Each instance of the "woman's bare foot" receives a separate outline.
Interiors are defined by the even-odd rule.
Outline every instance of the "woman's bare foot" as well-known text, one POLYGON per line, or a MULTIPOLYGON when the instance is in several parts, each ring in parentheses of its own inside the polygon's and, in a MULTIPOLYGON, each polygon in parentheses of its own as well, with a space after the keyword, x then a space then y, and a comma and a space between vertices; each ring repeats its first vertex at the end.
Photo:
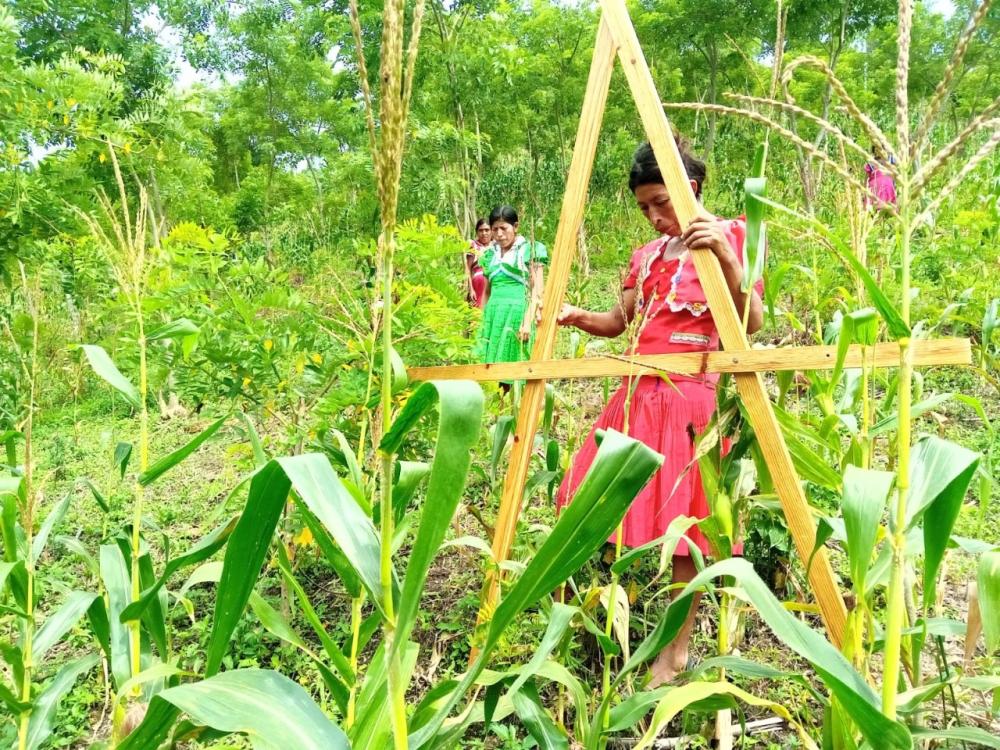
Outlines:
POLYGON ((653 689, 671 682, 687 668, 688 656, 686 649, 681 652, 670 645, 662 650, 650 668, 650 679, 647 685, 647 689, 653 689))

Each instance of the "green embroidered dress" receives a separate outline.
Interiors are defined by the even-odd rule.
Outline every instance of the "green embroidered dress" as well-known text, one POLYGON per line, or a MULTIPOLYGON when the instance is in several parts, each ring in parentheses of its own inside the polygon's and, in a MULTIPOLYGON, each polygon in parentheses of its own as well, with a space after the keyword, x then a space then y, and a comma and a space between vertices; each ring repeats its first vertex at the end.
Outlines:
MULTIPOLYGON (((522 361, 529 358, 532 341, 523 342, 517 337, 527 309, 530 284, 530 268, 532 263, 547 263, 548 258, 545 246, 537 242, 533 243, 519 235, 510 249, 502 254, 495 243, 491 244, 484 253, 480 263, 490 284, 489 293, 478 334, 477 351, 479 361, 485 363, 522 361)), ((532 340, 534 336, 534 324, 532 320, 532 340)))

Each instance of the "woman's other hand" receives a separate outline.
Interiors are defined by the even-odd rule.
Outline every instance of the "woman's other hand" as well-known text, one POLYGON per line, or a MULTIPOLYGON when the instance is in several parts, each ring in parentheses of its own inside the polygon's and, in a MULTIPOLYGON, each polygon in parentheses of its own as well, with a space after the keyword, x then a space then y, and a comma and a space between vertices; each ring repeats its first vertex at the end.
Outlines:
POLYGON ((524 342, 528 342, 530 338, 531 334, 531 328, 529 323, 525 322, 520 326, 518 333, 518 337, 520 341, 524 342))
POLYGON ((575 326, 579 323, 580 318, 584 311, 581 309, 567 303, 564 303, 557 318, 558 325, 566 325, 575 326))

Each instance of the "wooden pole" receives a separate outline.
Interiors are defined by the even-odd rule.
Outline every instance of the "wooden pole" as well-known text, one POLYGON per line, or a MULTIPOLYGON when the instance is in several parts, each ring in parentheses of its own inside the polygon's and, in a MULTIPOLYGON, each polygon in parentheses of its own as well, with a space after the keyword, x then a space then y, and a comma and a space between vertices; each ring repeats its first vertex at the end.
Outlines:
MULTIPOLYGON (((689 224, 699 211, 670 128, 623 0, 602 0, 602 20, 610 26, 631 91, 660 168, 675 211, 683 227, 689 224)), ((771 474, 801 561, 808 560, 815 545, 815 524, 760 374, 755 372, 740 372, 733 376, 771 474)), ((709 250, 692 251, 696 268, 723 345, 728 353, 749 350, 748 342, 718 262, 709 250)), ((846 622, 846 608, 824 548, 816 552, 809 570, 809 579, 831 640, 839 647, 842 641, 846 622)))
MULTIPOLYGON (((809 346, 735 351, 698 352, 622 357, 600 357, 449 366, 415 367, 407 371, 411 381, 466 379, 481 382, 542 379, 549 380, 628 376, 717 373, 830 370, 836 366, 837 346, 809 346)), ((917 340, 912 344, 915 366, 946 365, 969 365, 971 361, 971 345, 967 338, 917 340)), ((888 342, 869 347, 867 365, 878 368, 898 367, 900 354, 898 343, 888 342)), ((851 345, 843 362, 846 369, 854 369, 862 367, 862 346, 851 345)))
MULTIPOLYGON (((599 25, 582 111, 564 196, 543 301, 543 319, 538 329, 532 355, 532 360, 543 360, 552 357, 557 329, 556 318, 564 297, 576 249, 578 233, 582 222, 589 184, 617 49, 606 22, 602 19, 599 25)), ((508 560, 520 512, 524 485, 527 477, 534 438, 544 401, 545 380, 528 380, 522 395, 508 470, 505 477, 492 546, 493 556, 495 560, 508 560)), ((489 617, 497 599, 499 582, 496 572, 492 570, 487 574, 479 616, 480 623, 489 617)))

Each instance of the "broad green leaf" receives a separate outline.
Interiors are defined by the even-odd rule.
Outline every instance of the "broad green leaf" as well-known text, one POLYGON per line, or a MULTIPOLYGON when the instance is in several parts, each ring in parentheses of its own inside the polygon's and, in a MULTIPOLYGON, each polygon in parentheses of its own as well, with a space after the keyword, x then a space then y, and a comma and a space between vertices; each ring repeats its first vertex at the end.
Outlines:
POLYGON ((524 726, 535 741, 540 750, 569 750, 569 742, 567 736, 559 729, 548 715, 542 704, 533 680, 523 684, 519 690, 511 695, 511 699, 518 716, 524 726))
POLYGON ((255 467, 259 469, 267 463, 267 457, 261 439, 250 417, 244 412, 240 412, 240 417, 246 426, 247 436, 251 446, 254 457, 254 461, 255 467))
POLYGON ((589 698, 591 691, 590 687, 585 688, 581 681, 576 677, 563 665, 557 661, 550 659, 534 670, 536 677, 558 683, 566 687, 573 702, 575 714, 574 721, 576 738, 582 742, 588 737, 587 732, 586 721, 590 707, 589 698))
POLYGON ((320 641, 329 660, 341 675, 348 688, 355 683, 356 676, 347 657, 329 634, 312 606, 307 594, 293 574, 290 564, 283 550, 279 549, 278 562, 279 568, 287 584, 296 597, 298 605, 303 615, 320 641))
POLYGON ((284 473, 299 499, 316 517, 337 543, 376 604, 381 600, 380 561, 380 542, 374 525, 339 478, 325 455, 315 453, 275 459, 272 463, 276 463, 284 473))
POLYGON ((50 649, 58 644, 66 633, 72 628, 89 609, 97 594, 80 591, 74 591, 69 594, 64 602, 56 611, 49 615, 32 640, 32 662, 35 667, 39 666, 50 649))
POLYGON ((209 439, 225 424, 229 417, 227 416, 216 421, 185 445, 157 461, 139 476, 138 481, 140 485, 147 486, 151 484, 166 472, 178 464, 194 452, 205 442, 209 439))
POLYGON ((448 715, 485 667, 503 632, 518 614, 561 584, 600 548, 620 522, 634 498, 662 463, 662 457, 640 442, 612 430, 598 433, 599 448, 593 464, 581 483, 571 503, 564 508, 551 532, 528 564, 526 569, 499 604, 487 626, 485 636, 478 645, 481 652, 454 692, 428 724, 410 735, 411 748, 421 748, 436 735, 448 715))
POLYGON ((715 696, 732 696, 749 705, 766 708, 784 719, 797 730, 804 747, 818 750, 818 746, 782 705, 766 699, 756 697, 730 683, 723 681, 715 682, 693 682, 668 690, 657 705, 648 729, 635 746, 636 750, 651 747, 662 729, 681 711, 694 704, 715 696))
POLYGON ((509 439, 514 426, 514 418, 510 415, 501 415, 497 420, 493 428, 492 433, 493 438, 490 457, 489 472, 490 480, 491 484, 495 484, 497 480, 497 476, 501 460, 506 448, 509 439))
POLYGON ((911 731, 915 739, 930 742, 934 740, 954 740, 964 743, 972 743, 970 747, 983 747, 1000 749, 1000 736, 976 727, 955 727, 947 729, 936 729, 920 727, 916 727, 911 731))
POLYGON ((54 528, 61 522, 69 508, 70 502, 70 496, 66 495, 49 513, 39 529, 32 542, 32 558, 33 562, 37 562, 44 550, 50 535, 54 528))
POLYGON ((936 599, 937 574, 968 488, 976 471, 980 459, 979 455, 954 443, 932 436, 920 441, 912 448, 910 468, 910 492, 906 507, 907 529, 923 519, 924 565, 923 578, 925 603, 930 607, 936 599))
POLYGON ((254 591, 249 602, 251 608, 267 631, 279 639, 293 645, 309 657, 320 672, 321 676, 337 703, 341 711, 346 713, 349 697, 349 688, 337 678, 316 653, 311 650, 305 642, 281 614, 254 591))
POLYGON ((352 599, 362 596, 363 587, 360 579, 356 571, 342 549, 338 546, 326 528, 320 521, 308 508, 300 507, 303 520, 313 536, 315 543, 330 565, 340 578, 348 594, 352 599))
POLYGON ((31 708, 32 704, 22 702, 10 689, 4 682, 0 681, 0 701, 8 710, 13 716, 31 708))
POLYGON ((397 525, 401 523, 409 503, 421 483, 430 473, 430 465, 425 462, 417 461, 394 461, 394 467, 395 481, 394 481, 392 501, 397 525))
POLYGON ((209 677, 219 670, 230 640, 260 574, 277 524, 292 485, 279 463, 271 460, 252 477, 246 504, 227 545, 217 592, 212 629, 207 649, 205 672, 209 677))
POLYGON ((129 634, 126 627, 120 620, 120 615, 128 604, 131 590, 128 565, 118 545, 110 544, 100 546, 100 560, 101 578, 108 595, 109 605, 107 615, 109 625, 110 667, 116 686, 120 687, 132 676, 129 652, 129 634))
POLYGON ((390 359, 392 374, 391 392, 394 395, 406 388, 409 383, 409 379, 404 362, 394 347, 390 346, 390 359))
POLYGON ((52 733, 53 723, 59 704, 80 676, 94 667, 99 661, 98 655, 91 654, 64 665, 36 698, 29 720, 26 747, 30 750, 39 750, 52 733))
POLYGON ((0 562, 0 592, 4 591, 5 587, 9 587, 14 601, 20 608, 20 614, 26 617, 27 585, 27 573, 25 564, 22 559, 15 562, 0 562))
POLYGON ((181 338, 199 333, 199 327, 187 318, 181 318, 163 325, 155 329, 150 333, 146 334, 146 341, 153 341, 167 339, 181 338))
POLYGON ((107 353, 102 347, 94 345, 81 345, 83 350, 91 366, 97 375, 103 379, 123 395, 130 405, 137 409, 141 406, 141 398, 138 390, 118 369, 107 353))
POLYGON ((205 583, 216 583, 220 580, 223 567, 223 561, 211 561, 202 564, 195 568, 186 580, 177 593, 178 597, 184 597, 192 587, 205 583))
POLYGON ((138 619, 158 595, 161 589, 173 574, 179 570, 201 562, 207 559, 224 546, 236 527, 240 517, 234 517, 225 524, 201 539, 188 551, 170 560, 164 568, 161 576, 148 590, 144 591, 140 599, 128 605, 121 613, 121 622, 138 619))
POLYGON ((674 686, 660 686, 652 691, 644 691, 635 693, 610 709, 608 717, 608 726, 605 732, 614 733, 634 729, 659 702, 674 686))
POLYGON ((124 478, 131 456, 133 448, 132 444, 127 442, 118 442, 114 452, 114 464, 118 466, 121 478, 124 478))
POLYGON ((86 486, 90 491, 95 500, 103 511, 106 513, 110 511, 110 506, 105 498, 90 479, 86 478, 79 481, 86 486))
POLYGON ((152 698, 145 716, 140 724, 119 744, 115 750, 148 750, 152 748, 158 748, 166 739, 181 712, 174 706, 157 695, 152 698))
POLYGON ((983 554, 979 562, 977 576, 979 604, 986 647, 989 654, 995 653, 1000 647, 1000 551, 991 551, 983 554))
POLYGON ((507 697, 512 698, 515 693, 532 678, 537 671, 562 640, 574 616, 580 612, 578 608, 555 602, 550 611, 546 630, 539 645, 532 656, 531 660, 520 670, 520 674, 508 690, 507 697))
POLYGON ((848 561, 854 590, 862 595, 865 590, 865 580, 873 555, 880 523, 895 477, 895 473, 868 469, 864 469, 849 465, 844 472, 842 510, 847 540, 848 561))
POLYGON ((792 417, 776 407, 775 412, 784 434, 785 441, 797 472, 801 478, 805 479, 821 486, 836 490, 841 487, 841 477, 830 467, 829 463, 812 449, 800 438, 801 432, 801 425, 791 426, 789 421, 797 421, 792 417))
POLYGON ((145 684, 152 682, 165 680, 169 678, 181 675, 186 676, 194 676, 190 673, 183 671, 173 664, 165 662, 157 662, 150 667, 135 675, 123 684, 117 692, 114 702, 114 708, 130 695, 133 689, 145 684))
POLYGON ((664 619, 679 619, 672 613, 683 600, 690 600, 698 589, 720 576, 731 576, 743 590, 761 618, 779 640, 811 664, 823 682, 854 720, 862 734, 874 747, 907 750, 913 747, 912 738, 904 725, 890 720, 881 713, 879 697, 836 648, 819 633, 795 617, 776 599, 747 560, 733 558, 716 563, 698 574, 668 608, 664 619))
POLYGON ((225 672, 198 682, 178 686, 162 691, 158 696, 190 716, 195 722, 222 731, 246 734, 255 750, 351 750, 345 734, 328 719, 301 686, 277 672, 259 669, 242 669, 225 672))
MULTIPOLYGON (((757 198, 766 195, 767 181, 762 172, 744 180, 744 191, 746 222, 746 232, 743 251, 745 260, 745 269, 741 287, 744 292, 748 292, 763 274, 766 251, 766 242, 765 205, 757 198)), ((762 147, 766 152, 766 145, 762 147)))
POLYGON ((370 508, 364 495, 365 485, 364 478, 356 454, 341 430, 331 429, 330 432, 333 436, 343 456, 348 473, 348 477, 352 485, 356 488, 358 501, 370 516, 370 508))
POLYGON ((474 381, 433 381, 422 384, 411 396, 380 444, 380 451, 389 454, 396 453, 406 435, 424 414, 436 406, 438 411, 438 427, 426 496, 402 586, 397 611, 394 651, 404 648, 417 618, 420 600, 431 564, 444 539, 464 490, 471 461, 471 451, 478 441, 484 400, 481 387, 474 381))

